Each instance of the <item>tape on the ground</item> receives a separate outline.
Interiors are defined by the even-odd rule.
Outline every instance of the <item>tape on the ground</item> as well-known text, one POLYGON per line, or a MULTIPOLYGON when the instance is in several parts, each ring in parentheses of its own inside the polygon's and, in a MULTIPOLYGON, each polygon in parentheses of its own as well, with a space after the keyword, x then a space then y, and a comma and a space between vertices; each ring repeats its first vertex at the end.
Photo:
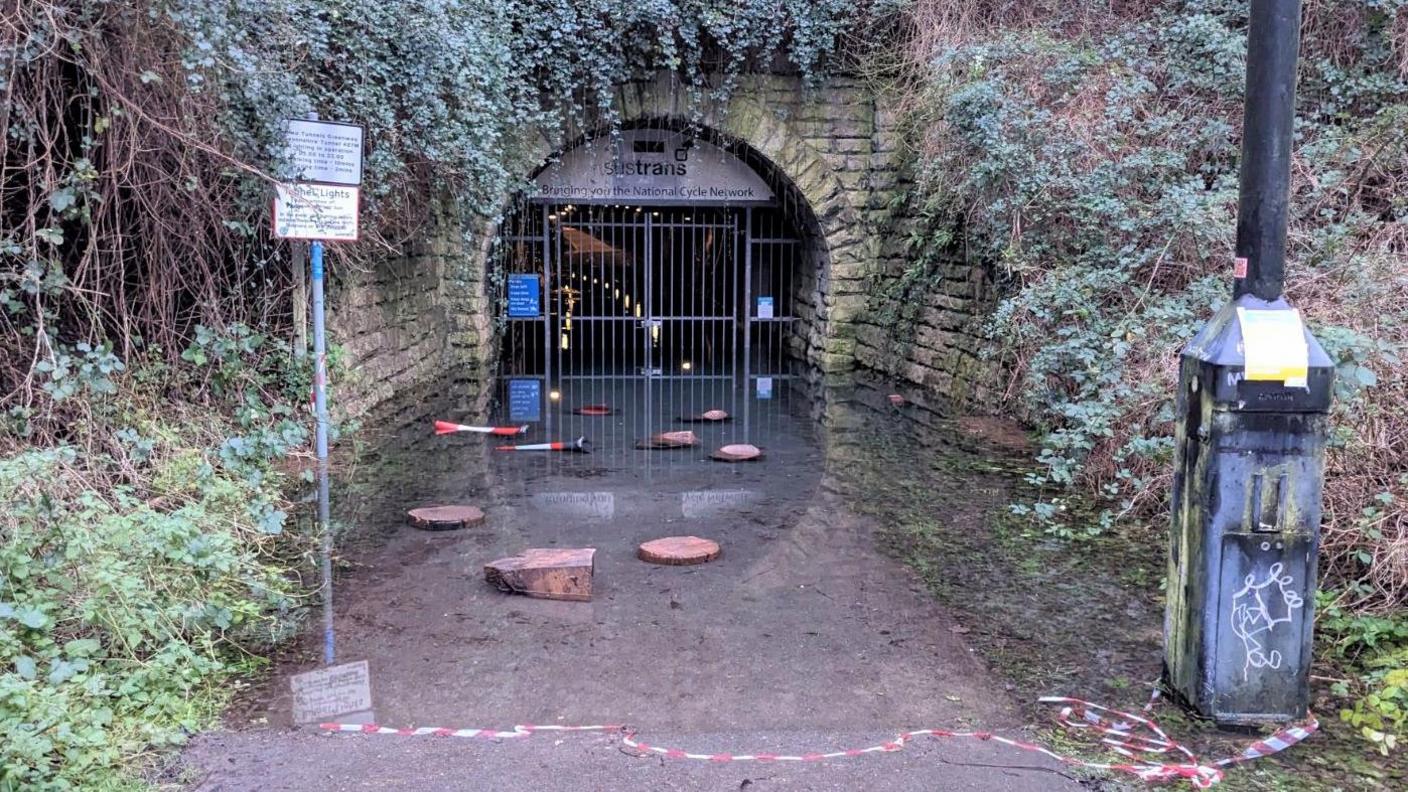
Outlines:
POLYGON ((1195 788, 1207 789, 1224 779, 1225 767, 1281 752, 1310 736, 1319 726, 1313 715, 1303 724, 1293 725, 1247 746, 1240 753, 1209 763, 1202 762, 1190 749, 1169 737, 1148 714, 1158 697, 1157 690, 1144 710, 1145 716, 1114 710, 1079 699, 1063 697, 1044 697, 1038 701, 1062 706, 1057 721, 1068 729, 1092 731, 1101 735, 1100 742, 1133 762, 1095 762, 1060 754, 1046 747, 986 731, 957 731, 941 729, 923 729, 901 732, 889 741, 861 748, 786 755, 769 753, 699 753, 649 744, 639 739, 635 730, 621 725, 517 725, 508 730, 433 727, 395 728, 371 724, 320 724, 327 731, 412 737, 421 736, 497 739, 525 738, 541 732, 620 732, 623 744, 643 755, 657 755, 667 759, 695 760, 722 763, 751 761, 804 763, 898 751, 917 738, 926 736, 937 739, 969 739, 993 742, 1046 756, 1068 766, 1127 774, 1149 782, 1187 779, 1195 788), (1176 754, 1180 761, 1160 761, 1176 754))

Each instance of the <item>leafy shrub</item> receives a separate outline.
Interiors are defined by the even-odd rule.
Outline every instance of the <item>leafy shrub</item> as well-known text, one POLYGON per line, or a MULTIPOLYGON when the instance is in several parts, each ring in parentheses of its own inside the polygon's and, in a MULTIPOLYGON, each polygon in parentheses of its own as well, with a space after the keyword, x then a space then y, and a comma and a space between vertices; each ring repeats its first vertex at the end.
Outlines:
POLYGON ((1332 661, 1345 667, 1346 678, 1334 683, 1333 692, 1350 703, 1340 711, 1341 720, 1356 728, 1362 737, 1386 755, 1398 748, 1401 740, 1408 732, 1408 620, 1400 614, 1385 616, 1350 615, 1332 603, 1326 607, 1319 626, 1332 650, 1332 661))
MULTIPOLYGON (((905 101, 921 183, 911 202, 927 217, 912 256, 917 263, 961 243, 975 258, 995 264, 1004 293, 987 327, 997 359, 1013 380, 1005 408, 1038 429, 1038 501, 1015 506, 1054 535, 1081 537, 1108 531, 1122 520, 1167 521, 1178 351, 1230 293, 1244 77, 1246 2, 1191 0, 1119 4, 920 0, 915 7, 914 82, 905 101)), ((1404 0, 1306 2, 1294 158, 1287 291, 1337 364, 1337 388, 1327 466, 1322 556, 1328 603, 1357 618, 1384 617, 1408 602, 1408 423, 1400 408, 1408 399, 1408 270, 1402 266, 1408 235, 1408 3, 1404 0)), ((1356 656, 1359 703, 1351 709, 1355 723, 1382 735, 1402 734, 1399 678, 1375 666, 1378 649, 1356 656)))
POLYGON ((229 675, 258 661, 258 653, 291 633, 301 593, 287 572, 302 539, 284 534, 283 460, 307 445, 306 417, 287 405, 306 390, 307 375, 292 371, 287 350, 269 350, 259 335, 239 327, 219 333, 202 327, 184 357, 190 364, 174 369, 147 361, 111 373, 111 388, 81 396, 94 422, 74 429, 67 443, 40 448, 11 444, 0 462, 0 726, 8 737, 0 745, 0 789, 61 789, 123 783, 126 763, 149 747, 177 744, 218 714, 229 675), (182 392, 194 403, 169 403, 164 389, 182 392))

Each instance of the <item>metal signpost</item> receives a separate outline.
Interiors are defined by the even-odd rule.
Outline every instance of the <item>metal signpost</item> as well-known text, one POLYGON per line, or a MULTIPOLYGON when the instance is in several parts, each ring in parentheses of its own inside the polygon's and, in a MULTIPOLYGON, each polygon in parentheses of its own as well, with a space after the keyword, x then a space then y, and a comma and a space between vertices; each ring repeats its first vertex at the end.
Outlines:
POLYGON ((1325 445, 1334 366, 1282 294, 1300 9, 1300 0, 1251 0, 1244 132, 1233 300, 1223 307, 1183 350, 1177 399, 1179 412, 1165 631, 1165 672, 1170 689, 1200 714, 1227 726, 1289 721, 1306 716, 1325 445))
POLYGON ((294 167, 297 181, 277 185, 272 214, 275 237, 308 241, 311 266, 314 357, 314 397, 316 420, 316 438, 318 518, 322 541, 321 569, 323 590, 324 660, 329 666, 335 661, 332 602, 331 540, 328 453, 329 416, 327 387, 324 241, 354 241, 358 239, 363 130, 359 125, 318 121, 314 113, 307 119, 288 121, 286 140, 288 158, 294 167))

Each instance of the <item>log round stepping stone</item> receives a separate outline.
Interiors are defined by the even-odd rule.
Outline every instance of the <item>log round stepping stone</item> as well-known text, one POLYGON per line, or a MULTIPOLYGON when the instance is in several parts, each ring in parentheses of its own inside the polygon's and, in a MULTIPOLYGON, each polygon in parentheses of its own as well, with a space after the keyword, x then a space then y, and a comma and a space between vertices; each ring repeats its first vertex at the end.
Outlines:
POLYGON ((466 505, 441 505, 410 509, 407 513, 413 526, 426 530, 437 531, 458 529, 482 524, 485 520, 485 513, 478 507, 466 505))
POLYGON ((721 553, 720 545, 713 541, 694 536, 676 536, 657 539, 642 543, 638 548, 638 557, 645 562, 666 565, 688 565, 701 564, 717 559, 721 553))
POLYGON ((573 414, 583 416, 608 416, 616 414, 617 411, 609 405, 601 404, 591 404, 582 406, 572 409, 573 414))
POLYGON ((698 443, 698 438, 693 431, 685 430, 656 433, 647 440, 638 441, 636 445, 637 449, 675 449, 692 447, 698 443))
POLYGON ((732 444, 724 446, 713 452, 712 456, 714 460, 726 462, 742 462, 758 460, 762 458, 762 450, 750 444, 732 444))
POLYGON ((717 409, 712 409, 696 415, 682 416, 678 419, 682 422, 695 423, 705 423, 722 422, 731 420, 731 416, 725 411, 717 409))

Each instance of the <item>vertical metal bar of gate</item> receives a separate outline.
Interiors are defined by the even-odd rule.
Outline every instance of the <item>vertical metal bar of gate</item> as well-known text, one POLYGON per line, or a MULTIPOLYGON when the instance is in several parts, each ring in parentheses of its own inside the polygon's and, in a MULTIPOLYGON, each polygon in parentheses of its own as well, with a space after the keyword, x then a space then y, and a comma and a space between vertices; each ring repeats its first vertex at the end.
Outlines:
POLYGON ((744 440, 752 439, 751 422, 752 383, 751 379, 752 347, 752 249, 753 207, 747 207, 744 211, 744 298, 741 308, 743 319, 743 378, 742 387, 744 440))
POLYGON ((543 407, 544 429, 548 439, 552 439, 552 402, 548 396, 552 388, 552 367, 551 356, 552 350, 551 327, 551 270, 553 262, 550 226, 548 220, 549 208, 548 204, 541 204, 540 217, 543 249, 542 254, 543 289, 541 309, 542 336, 543 344, 542 352, 544 369, 542 391, 539 395, 540 405, 545 398, 547 402, 543 407))
POLYGON ((652 396, 650 384, 650 373, 653 369, 655 356, 653 329, 654 327, 656 304, 654 297, 653 271, 654 259, 653 213, 647 213, 645 217, 644 237, 645 263, 644 269, 645 281, 645 308, 643 312, 646 320, 642 323, 645 367, 643 372, 644 404, 644 419, 643 426, 648 429, 652 424, 652 396))

